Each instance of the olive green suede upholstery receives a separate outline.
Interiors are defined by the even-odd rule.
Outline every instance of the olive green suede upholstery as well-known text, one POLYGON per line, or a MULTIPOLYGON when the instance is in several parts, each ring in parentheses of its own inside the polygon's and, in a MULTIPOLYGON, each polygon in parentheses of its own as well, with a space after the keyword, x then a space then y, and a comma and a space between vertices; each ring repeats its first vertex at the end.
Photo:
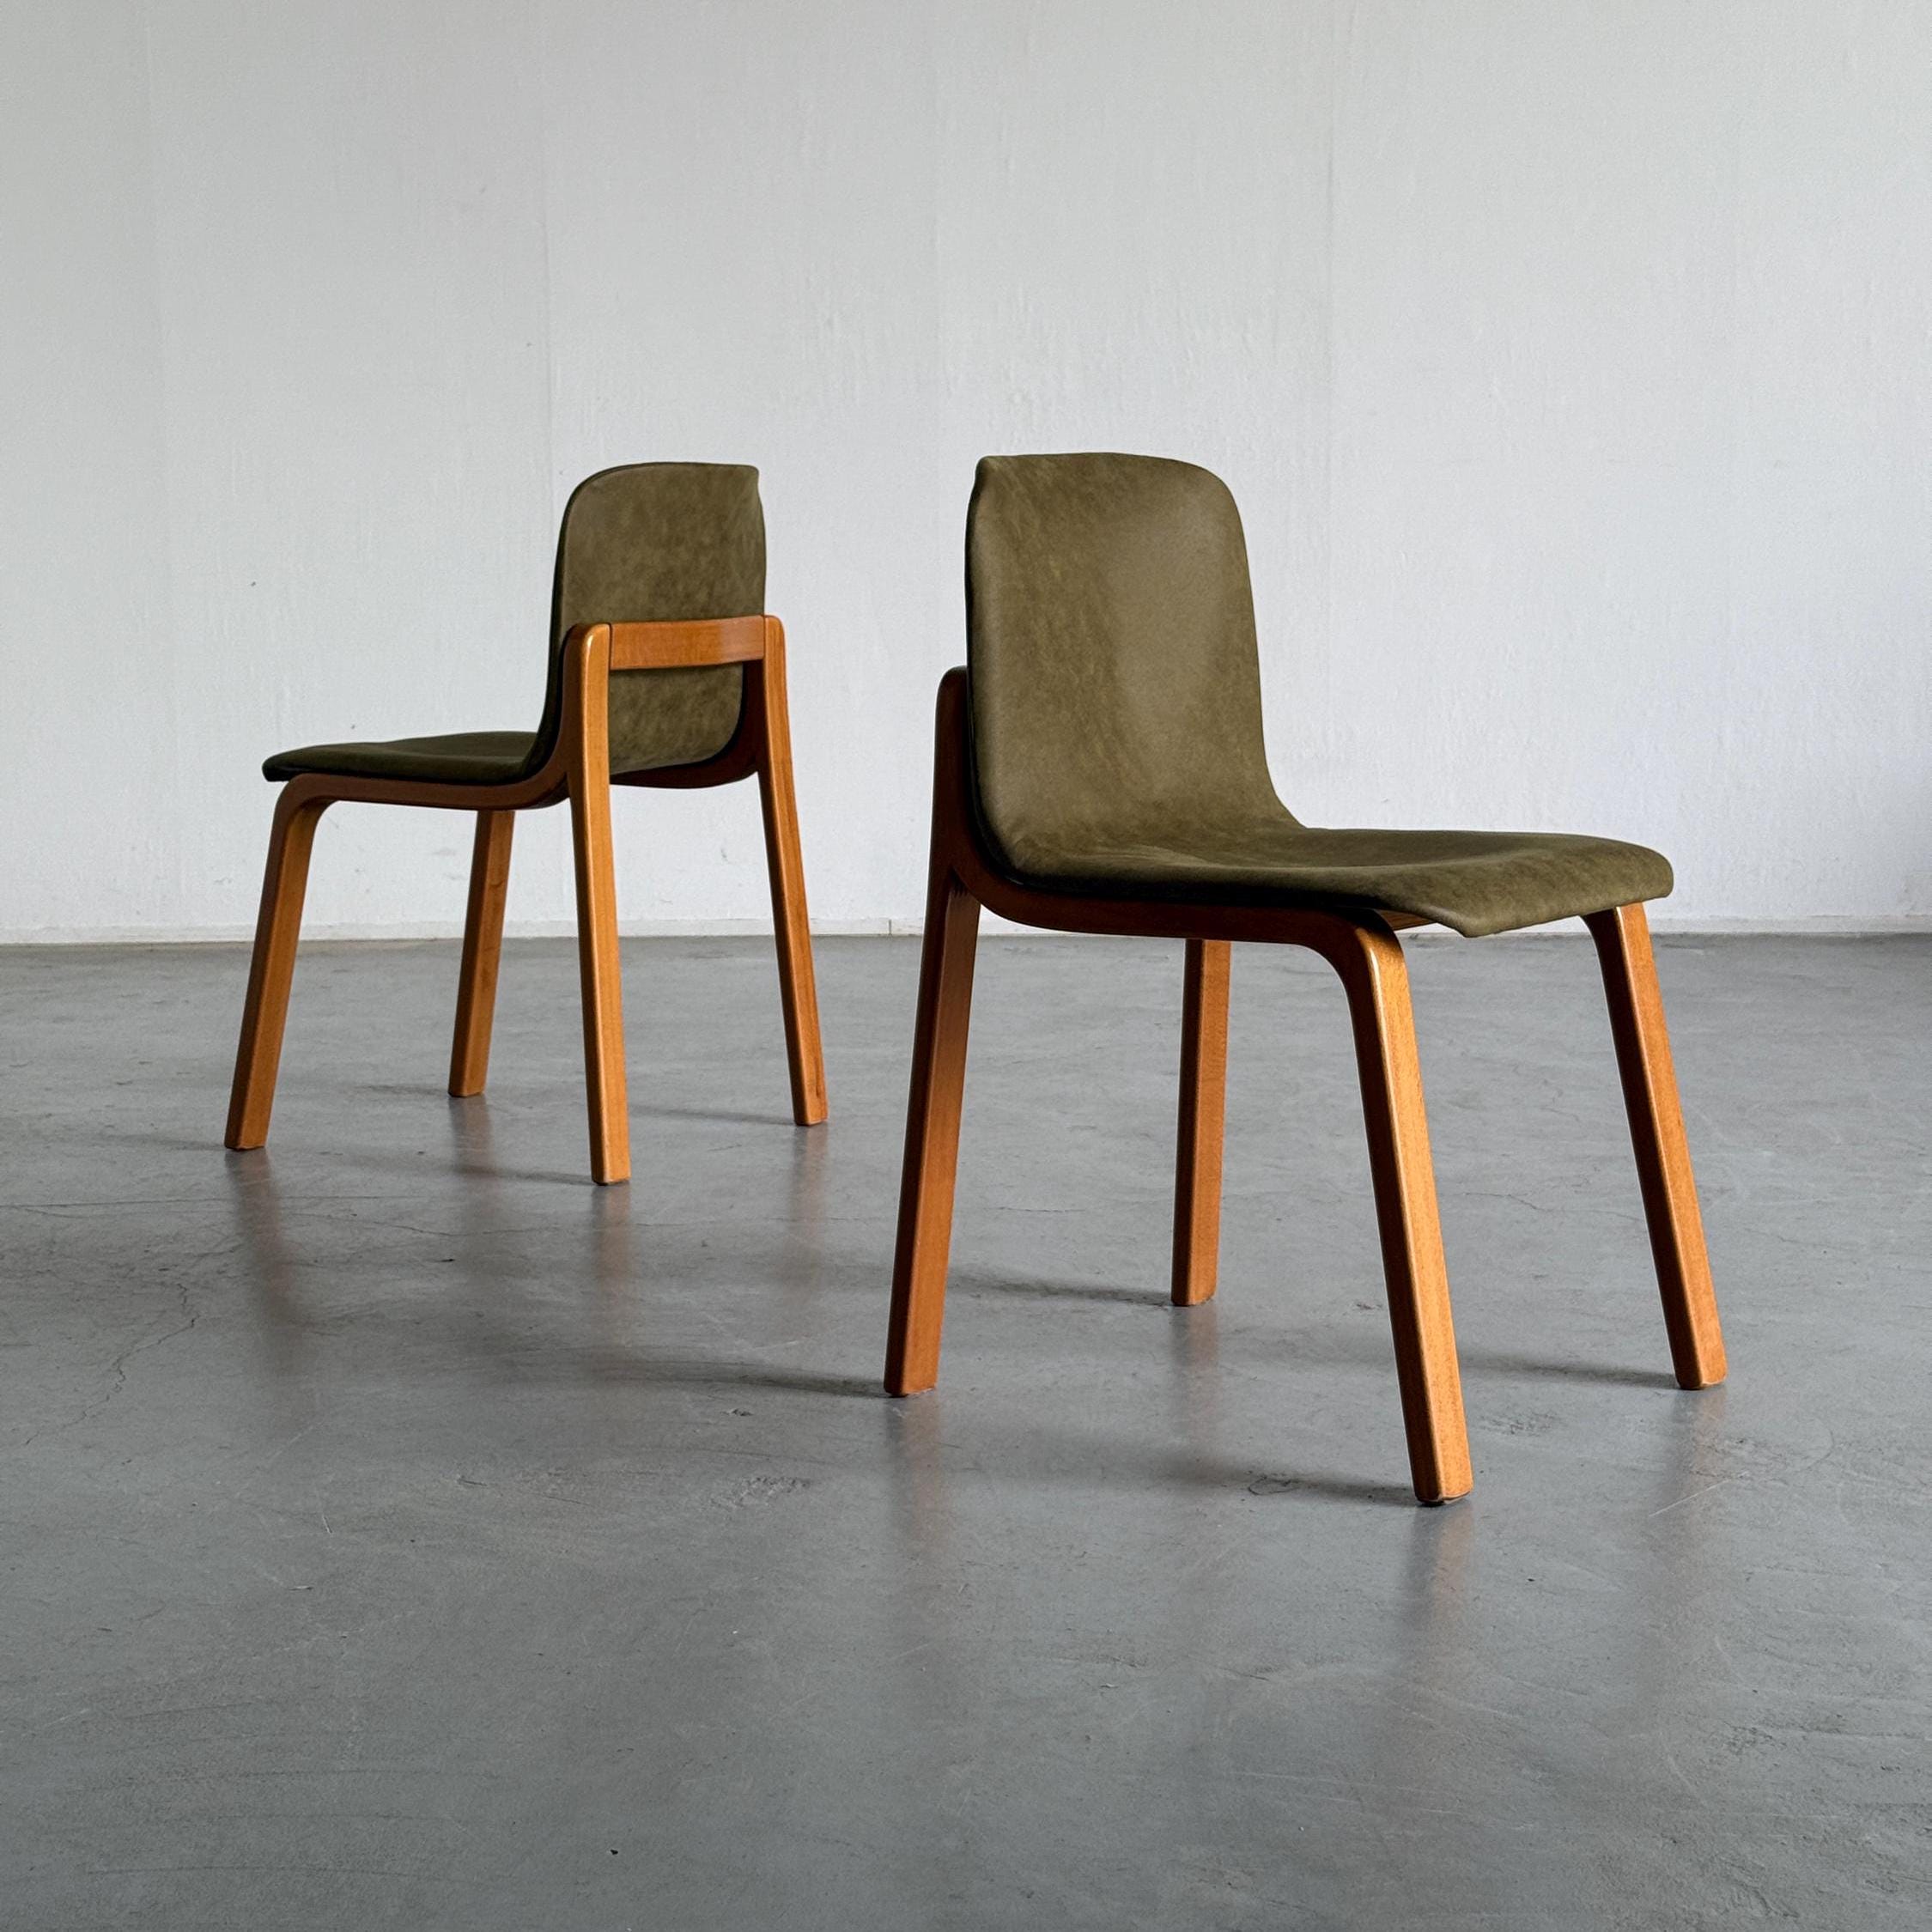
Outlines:
POLYGON ((331 775, 416 780, 427 782, 492 784, 512 782, 528 772, 536 735, 530 732, 482 732, 381 741, 358 741, 303 748, 278 754, 264 765, 264 775, 272 780, 282 780, 308 771, 331 775))
POLYGON ((967 588, 974 780, 981 840, 993 866, 1019 884, 1055 892, 1222 903, 1350 906, 1416 915, 1476 937, 1665 896, 1673 887, 1669 864, 1656 852, 1615 841, 1554 834, 1321 829, 1301 825, 1276 796, 1266 758, 1257 647, 1242 527, 1230 493, 1212 474, 1183 463, 1123 454, 991 457, 981 463, 969 514, 967 588))
MULTIPOLYGON (((629 465, 600 472, 580 484, 566 506, 560 532, 552 602, 550 669, 542 721, 536 732, 487 732, 309 746, 277 754, 264 764, 264 775, 277 781, 304 773, 410 779, 444 783, 495 783, 513 781, 538 770, 552 752, 562 715, 561 651, 569 628, 583 622, 655 622, 757 615, 764 605, 765 547, 756 470, 743 465, 663 463, 629 465)), ((701 762, 721 753, 735 733, 743 696, 743 670, 732 666, 613 672, 609 699, 611 768, 614 775, 701 762)))

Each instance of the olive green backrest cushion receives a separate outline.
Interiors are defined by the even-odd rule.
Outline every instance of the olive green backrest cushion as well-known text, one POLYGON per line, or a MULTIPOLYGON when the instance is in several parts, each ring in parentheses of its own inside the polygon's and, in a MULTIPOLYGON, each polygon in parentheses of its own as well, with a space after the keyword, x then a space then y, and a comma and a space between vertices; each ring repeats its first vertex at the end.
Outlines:
MULTIPOLYGON (((764 610, 766 546, 756 468, 734 465, 655 463, 622 466, 593 475, 578 486, 565 508, 559 536, 552 611, 552 672, 538 747, 538 761, 554 741, 562 708, 557 665, 566 634, 574 624, 598 622, 654 622, 757 615, 764 610)), ((742 699, 743 671, 730 667, 616 672, 610 680, 610 755, 613 774, 701 762, 722 751, 735 732, 742 699)))
POLYGON ((1246 553, 1238 511, 1226 486, 1208 471, 1176 461, 1117 453, 987 457, 979 469, 968 518, 967 601, 975 775, 984 829, 1017 873, 1051 878, 1090 852, 1162 840, 1191 822, 1285 817, 1273 789, 1265 752, 1257 649, 1246 553))

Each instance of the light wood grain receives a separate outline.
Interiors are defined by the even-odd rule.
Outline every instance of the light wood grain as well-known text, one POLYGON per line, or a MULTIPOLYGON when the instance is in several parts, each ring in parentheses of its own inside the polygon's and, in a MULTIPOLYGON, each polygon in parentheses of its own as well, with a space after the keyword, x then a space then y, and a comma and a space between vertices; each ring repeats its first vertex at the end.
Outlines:
POLYGON ((761 615, 731 618, 645 623, 611 623, 610 669, 614 671, 711 666, 756 661, 763 658, 773 619, 761 615))
POLYGON ((254 1150, 264 1145, 270 1123, 314 833, 330 800, 289 787, 279 796, 273 817, 224 1142, 236 1151, 254 1150))
POLYGON ((951 840, 936 830, 932 860, 917 1007, 889 1329, 885 1388, 895 1396, 920 1393, 936 1384, 944 1314, 980 905, 951 872, 944 848, 951 840))
POLYGON ((1406 965, 1400 941, 1390 932, 1364 920, 1323 951, 1343 980, 1350 1004, 1403 1414, 1415 1493, 1424 1503, 1442 1503, 1468 1493, 1473 1481, 1437 1195, 1406 965))
POLYGON ((1188 939, 1185 945, 1171 1297, 1176 1306, 1195 1306, 1212 1298, 1216 1290, 1220 1233, 1231 947, 1224 941, 1188 939))
POLYGON ((1727 1361, 1647 918, 1642 904, 1631 904, 1590 916, 1586 921, 1597 946, 1675 1376, 1686 1390, 1710 1387, 1725 1380, 1727 1361))
POLYGON ((477 811, 448 1089, 454 1097, 473 1097, 483 1092, 487 1079, 515 816, 511 811, 477 811))
POLYGON ((630 1174, 628 1098, 622 1013, 621 961, 617 932, 611 805, 607 703, 597 702, 607 688, 611 627, 595 624, 570 637, 575 664, 567 661, 562 738, 569 780, 591 1163, 593 1181, 603 1186, 624 1182, 630 1174))
POLYGON ((794 1121, 802 1127, 817 1124, 827 1117, 827 1099, 813 957, 794 792, 783 633, 779 619, 767 617, 764 648, 758 662, 747 671, 748 702, 756 707, 760 747, 758 775, 794 1121))

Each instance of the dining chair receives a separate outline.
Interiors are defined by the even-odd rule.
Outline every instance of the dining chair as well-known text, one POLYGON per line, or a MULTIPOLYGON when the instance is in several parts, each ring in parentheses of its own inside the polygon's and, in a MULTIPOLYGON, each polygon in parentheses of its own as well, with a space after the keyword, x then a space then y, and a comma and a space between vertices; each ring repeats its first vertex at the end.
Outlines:
POLYGON ((1565 835, 1327 829, 1302 824, 1277 797, 1265 754, 1257 647, 1243 533, 1233 497, 1217 477, 1185 463, 1112 453, 987 458, 980 465, 967 522, 967 666, 946 672, 939 687, 930 866, 884 1382, 895 1396, 930 1389, 937 1382, 977 928, 981 907, 1030 927, 1185 941, 1171 1301, 1197 1305, 1216 1291, 1231 941, 1303 945, 1336 969, 1349 1001, 1412 1477, 1418 1498, 1435 1504, 1467 1493, 1473 1479, 1400 928, 1436 922, 1470 938, 1583 915, 1598 951, 1674 1366, 1686 1389, 1722 1382, 1726 1363, 1643 904, 1672 890, 1668 862, 1636 844, 1565 835))
POLYGON ((563 511, 556 562, 546 699, 538 729, 306 746, 268 759, 264 775, 283 784, 273 820, 225 1140, 230 1149, 259 1148, 268 1134, 313 841, 321 814, 337 802, 402 805, 475 812, 476 826, 449 1078, 452 1096, 480 1094, 487 1074, 515 813, 568 801, 572 823, 592 1175, 599 1185, 626 1181, 630 1163, 611 810, 611 785, 695 788, 756 776, 760 788, 794 1121, 805 1127, 825 1119, 827 1103, 791 760, 782 625, 764 611, 765 538, 756 469, 730 465, 656 463, 611 468, 580 483, 563 511))

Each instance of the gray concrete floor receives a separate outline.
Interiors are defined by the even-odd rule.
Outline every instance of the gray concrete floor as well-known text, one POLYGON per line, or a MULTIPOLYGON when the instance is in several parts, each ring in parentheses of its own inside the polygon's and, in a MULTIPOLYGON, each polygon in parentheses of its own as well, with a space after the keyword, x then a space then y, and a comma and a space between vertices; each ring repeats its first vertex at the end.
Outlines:
POLYGON ((1732 1357, 1731 1384, 1700 1397, 1673 1389, 1592 957, 1582 942, 1419 945, 1413 969, 1479 1485, 1465 1505, 1412 1506, 1340 993, 1311 958, 1238 950, 1222 1297, 1186 1315, 1164 1306, 1178 947, 996 939, 982 949, 943 1388, 903 1406, 878 1392, 916 945, 857 939, 820 947, 834 1121, 807 1135, 789 1127, 771 963, 756 943, 648 942, 626 948, 637 1177, 627 1190, 586 1184, 569 949, 511 946, 489 1100, 442 1096, 453 948, 322 946, 303 956, 271 1150, 232 1157, 217 1146, 245 957, 227 947, 0 954, 0 1922, 10 1928, 1287 1928, 1922 1927, 1932 1922, 1928 1097, 1932 1087, 1932 946, 1917 941, 1671 943, 1662 958, 1732 1357))

